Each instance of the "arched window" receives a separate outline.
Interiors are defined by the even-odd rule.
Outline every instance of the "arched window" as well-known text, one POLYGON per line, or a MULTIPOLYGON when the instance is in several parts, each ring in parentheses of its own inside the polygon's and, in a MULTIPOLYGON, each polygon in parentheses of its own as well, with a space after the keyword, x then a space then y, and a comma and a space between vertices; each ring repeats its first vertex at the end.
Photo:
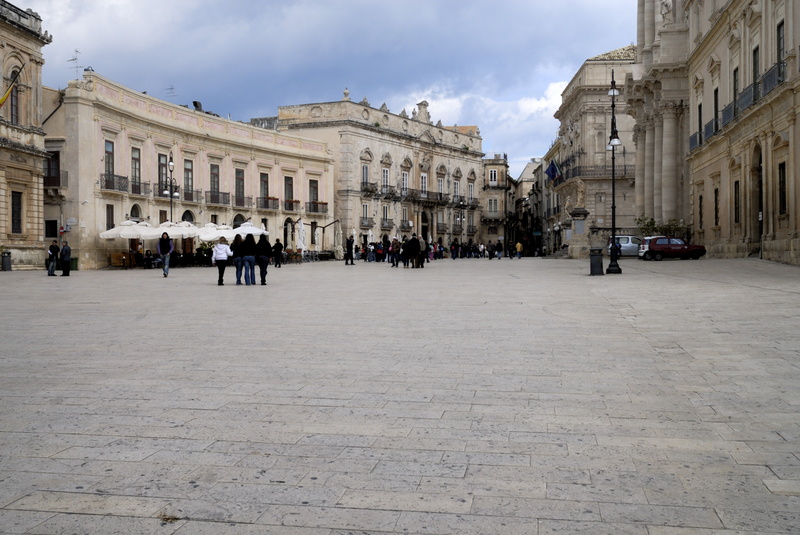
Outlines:
POLYGON ((244 216, 240 214, 238 214, 234 217, 233 222, 233 228, 237 228, 243 224, 246 220, 244 216))
POLYGON ((181 221, 185 221, 190 222, 194 222, 194 216, 192 212, 188 210, 186 210, 182 215, 181 221))
POLYGON ((18 78, 20 74, 18 69, 12 71, 10 78, 11 90, 7 104, 9 108, 9 121, 11 124, 18 125, 20 120, 19 113, 20 106, 19 89, 19 82, 18 78))
POLYGON ((138 220, 141 219, 141 210, 138 204, 134 204, 131 208, 130 213, 130 219, 134 220, 138 220))

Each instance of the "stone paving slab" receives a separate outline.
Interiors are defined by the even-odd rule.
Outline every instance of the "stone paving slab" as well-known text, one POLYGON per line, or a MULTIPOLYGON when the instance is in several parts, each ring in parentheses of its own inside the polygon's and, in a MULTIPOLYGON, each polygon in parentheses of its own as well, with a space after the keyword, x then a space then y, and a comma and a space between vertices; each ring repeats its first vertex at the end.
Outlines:
POLYGON ((216 269, 174 268, 166 279, 156 270, 102 270, 49 278, 42 272, 0 272, 0 534, 120 533, 341 535, 346 533, 423 534, 759 535, 800 533, 800 269, 751 259, 647 262, 624 258, 621 275, 589 276, 588 261, 530 258, 519 261, 451 260, 432 262, 424 270, 392 269, 386 264, 315 263, 271 269, 266 286, 216 286, 216 269))

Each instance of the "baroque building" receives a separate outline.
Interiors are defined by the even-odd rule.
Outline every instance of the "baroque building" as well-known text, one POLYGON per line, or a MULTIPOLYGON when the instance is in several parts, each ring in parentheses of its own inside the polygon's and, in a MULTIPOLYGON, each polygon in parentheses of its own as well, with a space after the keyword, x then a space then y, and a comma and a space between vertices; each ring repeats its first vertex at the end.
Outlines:
POLYGON ((634 139, 636 145, 635 180, 636 215, 651 218, 658 222, 675 221, 690 225, 691 219, 689 172, 687 161, 688 148, 689 118, 687 111, 689 102, 689 80, 687 67, 688 41, 688 26, 684 11, 685 0, 638 0, 636 64, 625 80, 624 97, 628 104, 627 111, 635 120, 634 139))
MULTIPOLYGON (((557 162, 557 171, 547 183, 551 198, 560 200, 551 206, 559 211, 560 217, 554 218, 550 228, 557 224, 564 234, 560 243, 569 246, 569 256, 577 258, 588 257, 590 245, 604 246, 611 234, 612 182, 612 171, 614 176, 617 234, 632 233, 635 227, 634 164, 636 151, 633 139, 633 119, 617 110, 615 114, 618 135, 622 144, 615 148, 614 165, 612 170, 612 152, 608 150, 612 114, 611 110, 612 100, 609 94, 613 77, 615 81, 624 80, 626 75, 631 72, 636 56, 635 46, 631 45, 596 56, 586 60, 562 93, 562 103, 554 116, 560 123, 558 144, 548 154, 548 159, 557 162)), ((624 96, 616 97, 616 104, 624 103, 624 96)))
POLYGON ((344 237, 354 234, 358 243, 365 244, 416 233, 425 239, 447 245, 456 240, 460 243, 479 239, 480 195, 483 189, 481 139, 478 127, 442 126, 441 121, 433 125, 426 101, 420 102, 409 117, 404 109, 398 114, 391 113, 385 104, 378 108, 372 107, 366 98, 356 104, 346 90, 341 101, 284 106, 280 107, 277 117, 253 119, 251 124, 284 132, 298 133, 325 143, 331 152, 335 176, 334 217, 338 221, 344 237))
MULTIPOLYGON (((2 38, 0 49, 0 67, 3 81, 0 97, 5 97, 0 112, 0 249, 11 254, 11 263, 16 267, 43 267, 46 255, 45 230, 43 223, 43 170, 46 159, 44 132, 41 127, 42 111, 41 71, 43 63, 42 48, 53 40, 42 28, 42 19, 30 10, 24 11, 4 0, 0 0, 0 34, 2 38)), ((57 237, 54 230, 49 236, 57 237)))
MULTIPOLYGON (((295 246, 295 226, 300 219, 310 229, 307 249, 332 248, 333 234, 322 231, 331 224, 333 199, 332 162, 323 143, 220 118, 195 102, 193 108, 172 104, 122 86, 86 68, 82 79, 70 81, 63 91, 45 88, 46 148, 50 157, 45 179, 50 200, 38 218, 53 227, 63 227, 80 269, 95 269, 109 266, 113 252, 126 252, 138 246, 135 240, 102 240, 98 235, 125 220, 148 221, 154 226, 167 221, 189 221, 198 226, 209 223, 237 226, 247 221, 270 232, 270 241, 280 238, 289 249, 295 246)), ((176 244, 177 251, 193 254, 198 240, 190 238, 176 244)))
MULTIPOLYGON (((800 2, 789 0, 732 0, 722 5, 718 2, 684 0, 679 15, 686 25, 689 131, 684 133, 681 145, 688 145, 688 164, 692 180, 687 196, 692 208, 690 220, 696 240, 706 246, 710 256, 721 257, 759 256, 766 259, 800 265, 800 191, 796 177, 800 167, 800 127, 798 123, 800 83, 797 48, 800 43, 800 2)), ((674 2, 673 10, 681 7, 681 2, 674 2)))

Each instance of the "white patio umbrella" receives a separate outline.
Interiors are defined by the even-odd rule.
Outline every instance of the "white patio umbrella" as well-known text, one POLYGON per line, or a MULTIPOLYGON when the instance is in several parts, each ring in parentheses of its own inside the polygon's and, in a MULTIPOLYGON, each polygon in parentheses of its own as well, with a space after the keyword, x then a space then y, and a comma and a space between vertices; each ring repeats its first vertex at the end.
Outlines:
POLYGON ((98 236, 103 239, 116 239, 120 238, 125 239, 142 239, 143 235, 147 233, 149 229, 152 229, 151 224, 145 221, 139 222, 128 220, 121 222, 118 226, 103 232, 98 236))
POLYGON ((147 229, 147 233, 143 237, 143 239, 159 239, 165 231, 171 239, 193 238, 198 236, 198 229, 192 224, 188 222, 182 222, 178 224, 171 222, 165 222, 158 226, 147 229))

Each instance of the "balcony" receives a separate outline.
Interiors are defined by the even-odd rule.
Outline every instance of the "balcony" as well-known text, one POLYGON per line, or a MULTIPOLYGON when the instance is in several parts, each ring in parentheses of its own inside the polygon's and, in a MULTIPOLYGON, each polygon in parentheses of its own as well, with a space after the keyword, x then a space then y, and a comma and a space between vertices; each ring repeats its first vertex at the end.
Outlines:
POLYGON ((251 196, 245 196, 233 195, 233 206, 240 208, 251 208, 253 204, 251 196))
POLYGON ((205 194, 205 200, 206 204, 219 205, 226 206, 230 206, 230 192, 207 191, 205 194))
POLYGON ((467 228, 467 235, 474 236, 476 233, 477 235, 477 227, 473 225, 468 225, 467 228))
POLYGON ((361 192, 363 196, 370 197, 378 192, 378 187, 377 183, 367 182, 361 182, 361 192))
POLYGON ((721 125, 723 128, 732 122, 738 115, 738 109, 736 101, 732 102, 722 110, 722 118, 721 125))
POLYGON ((314 214, 328 214, 328 203, 326 202, 315 201, 311 201, 306 203, 306 212, 314 214))
POLYGON ((360 220, 360 228, 373 228, 375 224, 374 219, 370 217, 361 217, 360 220))
POLYGON ((149 197, 151 194, 151 184, 148 182, 134 181, 130 181, 130 195, 145 196, 149 197))
POLYGON ((263 210, 278 211, 280 208, 280 200, 276 197, 257 197, 257 207, 259 210, 263 210))
POLYGON ((715 119, 713 119, 704 125, 704 130, 703 134, 705 139, 708 140, 716 134, 718 130, 717 123, 715 119))
POLYGON ((284 208, 284 211, 293 212, 300 212, 301 202, 298 200, 284 200, 283 204, 284 208))
POLYGON ((744 111, 755 103, 758 99, 758 81, 757 83, 752 84, 743 90, 739 95, 738 103, 740 112, 744 111))
POLYGON ((467 202, 468 208, 469 209, 474 209, 472 210, 479 208, 479 201, 478 199, 473 197, 474 198, 469 198, 467 202))
POLYGON ((763 91, 763 95, 767 95, 785 80, 785 62, 779 62, 774 65, 762 76, 761 81, 763 91))
POLYGON ((443 223, 437 222, 436 227, 436 232, 440 234, 443 234, 448 232, 448 225, 447 223, 443 223))
POLYGON ((104 173, 100 175, 100 186, 101 190, 127 193, 128 189, 129 181, 127 177, 117 175, 108 173, 104 173))
POLYGON ((383 185, 381 188, 381 196, 385 199, 390 199, 394 198, 397 193, 397 189, 395 186, 383 185))
POLYGON ((48 175, 44 176, 43 181, 43 187, 48 188, 63 188, 67 187, 68 183, 68 171, 57 171, 52 175, 48 175))
POLYGON ((454 224, 452 233, 455 235, 460 235, 462 234, 464 230, 464 226, 461 224, 454 224))
POLYGON ((464 196, 460 195, 454 195, 451 201, 451 205, 456 207, 461 206, 465 208, 466 206, 466 199, 464 196))
POLYGON ((401 231, 411 231, 413 227, 412 221, 408 220, 402 220, 399 227, 401 231))
POLYGON ((440 205, 445 206, 450 202, 450 198, 448 194, 441 192, 434 193, 429 194, 432 200, 440 205))
POLYGON ((202 194, 201 190, 194 190, 190 189, 188 190, 184 189, 182 193, 182 200, 186 202, 197 203, 202 202, 202 194))
POLYGON ((412 201, 420 199, 420 193, 418 190, 409 188, 401 188, 400 193, 401 199, 405 201, 412 201))
POLYGON ((394 228, 394 223, 393 219, 381 219, 380 226, 381 230, 390 230, 394 228))

